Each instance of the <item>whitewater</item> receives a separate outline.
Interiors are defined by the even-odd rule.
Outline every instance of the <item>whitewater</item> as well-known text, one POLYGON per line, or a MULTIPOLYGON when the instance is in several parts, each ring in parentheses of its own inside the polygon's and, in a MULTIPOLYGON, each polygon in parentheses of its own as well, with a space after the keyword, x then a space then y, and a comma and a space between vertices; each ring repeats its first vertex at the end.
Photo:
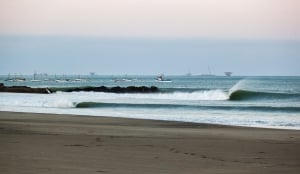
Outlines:
MULTIPOLYGON (((98 92, 67 92, 59 91, 52 94, 33 94, 11 93, 0 93, 0 111, 28 112, 81 115, 119 117, 149 119, 179 121, 186 122, 207 123, 228 125, 271 128, 294 129, 300 129, 300 91, 299 86, 300 82, 299 78, 291 77, 286 78, 276 77, 269 78, 262 77, 250 78, 240 77, 232 78, 218 77, 212 78, 186 77, 176 76, 172 77, 173 83, 163 84, 155 83, 151 76, 139 77, 139 81, 119 83, 112 82, 107 76, 100 76, 83 83, 69 84, 58 84, 54 82, 44 82, 32 84, 28 82, 18 85, 25 85, 35 87, 43 86, 52 87, 62 87, 67 88, 75 85, 80 86, 95 86, 100 84, 107 86, 128 86, 132 85, 137 86, 148 86, 153 85, 158 86, 161 92, 155 93, 125 93, 121 94, 98 92)), ((4 85, 17 85, 7 83, 4 85)))

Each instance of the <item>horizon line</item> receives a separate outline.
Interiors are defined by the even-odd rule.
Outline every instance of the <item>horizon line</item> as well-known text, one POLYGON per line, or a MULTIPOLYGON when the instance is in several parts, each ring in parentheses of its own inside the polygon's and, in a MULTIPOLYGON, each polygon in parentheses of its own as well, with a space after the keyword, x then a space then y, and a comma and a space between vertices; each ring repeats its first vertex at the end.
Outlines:
POLYGON ((201 36, 189 37, 180 37, 160 36, 114 36, 94 35, 81 35, 61 34, 10 34, 0 33, 0 37, 34 37, 55 38, 64 38, 68 39, 68 38, 89 39, 101 39, 132 40, 185 40, 190 41, 188 40, 217 41, 231 41, 236 42, 241 41, 256 42, 254 41, 265 42, 296 42, 296 43, 300 42, 300 38, 293 38, 295 39, 288 38, 282 39, 284 38, 255 38, 241 37, 237 38, 221 37, 205 37, 201 36))

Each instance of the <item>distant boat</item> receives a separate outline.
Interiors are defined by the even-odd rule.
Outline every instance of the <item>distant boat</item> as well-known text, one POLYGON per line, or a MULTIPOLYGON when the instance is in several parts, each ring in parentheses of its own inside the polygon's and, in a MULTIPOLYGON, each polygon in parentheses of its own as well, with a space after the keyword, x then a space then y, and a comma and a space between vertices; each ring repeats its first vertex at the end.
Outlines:
POLYGON ((217 75, 212 74, 211 71, 209 64, 208 67, 208 72, 210 73, 206 74, 202 74, 198 76, 205 77, 214 77, 217 75))
POLYGON ((18 78, 6 79, 5 80, 5 81, 12 82, 22 82, 27 80, 24 78, 16 77, 18 78))
POLYGON ((227 77, 231 77, 232 73, 233 72, 224 72, 224 73, 227 77))
POLYGON ((12 82, 15 80, 11 79, 6 79, 3 81, 12 82))
POLYGON ((32 82, 41 82, 41 80, 36 79, 37 73, 35 72, 34 71, 33 78, 31 81, 32 82))
POLYGON ((183 75, 186 76, 192 76, 192 74, 190 70, 187 70, 189 71, 185 74, 183 75))
POLYGON ((114 82, 131 82, 133 80, 124 78, 122 79, 115 79, 114 82))
POLYGON ((68 80, 64 79, 56 79, 55 82, 61 83, 68 82, 68 80))
POLYGON ((202 74, 198 76, 205 77, 215 77, 217 75, 209 74, 202 74))
POLYGON ((41 82, 41 80, 32 79, 31 82, 41 82))
POLYGON ((15 81, 14 80, 14 78, 11 78, 10 75, 9 73, 7 77, 4 81, 11 82, 15 81))
POLYGON ((157 82, 171 82, 173 81, 169 79, 165 79, 164 76, 164 74, 162 74, 158 76, 155 80, 157 82))
POLYGON ((3 80, 9 82, 21 82, 26 81, 26 79, 21 77, 17 77, 15 74, 15 77, 11 78, 9 73, 7 79, 3 80))
POLYGON ((78 78, 76 79, 74 79, 73 82, 81 82, 83 80, 78 78))
POLYGON ((21 77, 17 77, 16 79, 15 77, 15 81, 20 82, 26 81, 26 79, 21 77))
POLYGON ((127 78, 127 73, 124 78, 119 78, 112 80, 115 82, 131 82, 134 80, 130 78, 127 78))
POLYGON ((185 76, 189 76, 189 77, 193 75, 191 74, 193 73, 189 72, 185 74, 185 76))
POLYGON ((56 79, 56 74, 55 77, 56 80, 54 81, 57 82, 62 83, 70 81, 70 79, 66 79, 64 74, 63 77, 63 78, 56 79))
POLYGON ((54 81, 59 83, 72 82, 72 80, 65 77, 64 73, 62 76, 62 78, 56 78, 56 74, 55 76, 55 80, 54 81))
POLYGON ((90 72, 90 75, 93 76, 97 73, 94 72, 90 72))
POLYGON ((79 77, 71 81, 74 82, 79 82, 83 81, 83 80, 80 75, 77 76, 79 77))
POLYGON ((194 76, 203 77, 215 77, 217 75, 211 74, 198 74, 200 75, 196 75, 194 76))

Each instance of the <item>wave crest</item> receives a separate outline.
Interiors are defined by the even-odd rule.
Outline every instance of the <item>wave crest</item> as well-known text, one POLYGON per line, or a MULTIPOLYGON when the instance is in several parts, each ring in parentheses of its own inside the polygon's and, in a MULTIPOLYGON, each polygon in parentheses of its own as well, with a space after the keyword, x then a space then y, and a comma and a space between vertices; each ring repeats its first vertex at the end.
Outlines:
POLYGON ((76 108, 127 108, 154 109, 158 109, 162 108, 169 109, 183 109, 206 110, 242 110, 255 111, 270 112, 268 111, 277 112, 300 112, 300 107, 288 107, 284 106, 280 107, 268 106, 243 106, 221 105, 196 105, 174 104, 164 104, 142 103, 112 103, 92 102, 80 102, 75 105, 76 108))
POLYGON ((268 99, 283 99, 298 98, 299 100, 300 94, 282 93, 263 92, 259 91, 253 91, 241 90, 238 90, 231 92, 229 96, 229 100, 243 100, 268 99))

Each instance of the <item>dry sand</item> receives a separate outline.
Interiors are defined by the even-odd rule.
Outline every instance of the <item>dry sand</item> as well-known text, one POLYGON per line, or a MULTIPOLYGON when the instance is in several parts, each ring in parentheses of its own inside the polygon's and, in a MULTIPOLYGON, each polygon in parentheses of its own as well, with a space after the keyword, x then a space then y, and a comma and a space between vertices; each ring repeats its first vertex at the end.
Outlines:
POLYGON ((144 120, 103 117, 73 116, 43 114, 21 113, 0 112, 0 173, 7 174, 90 174, 94 173, 143 174, 167 174, 184 173, 188 174, 197 173, 222 173, 235 174, 260 173, 265 174, 300 173, 300 131, 292 130, 283 130, 247 128, 202 124, 144 120))

